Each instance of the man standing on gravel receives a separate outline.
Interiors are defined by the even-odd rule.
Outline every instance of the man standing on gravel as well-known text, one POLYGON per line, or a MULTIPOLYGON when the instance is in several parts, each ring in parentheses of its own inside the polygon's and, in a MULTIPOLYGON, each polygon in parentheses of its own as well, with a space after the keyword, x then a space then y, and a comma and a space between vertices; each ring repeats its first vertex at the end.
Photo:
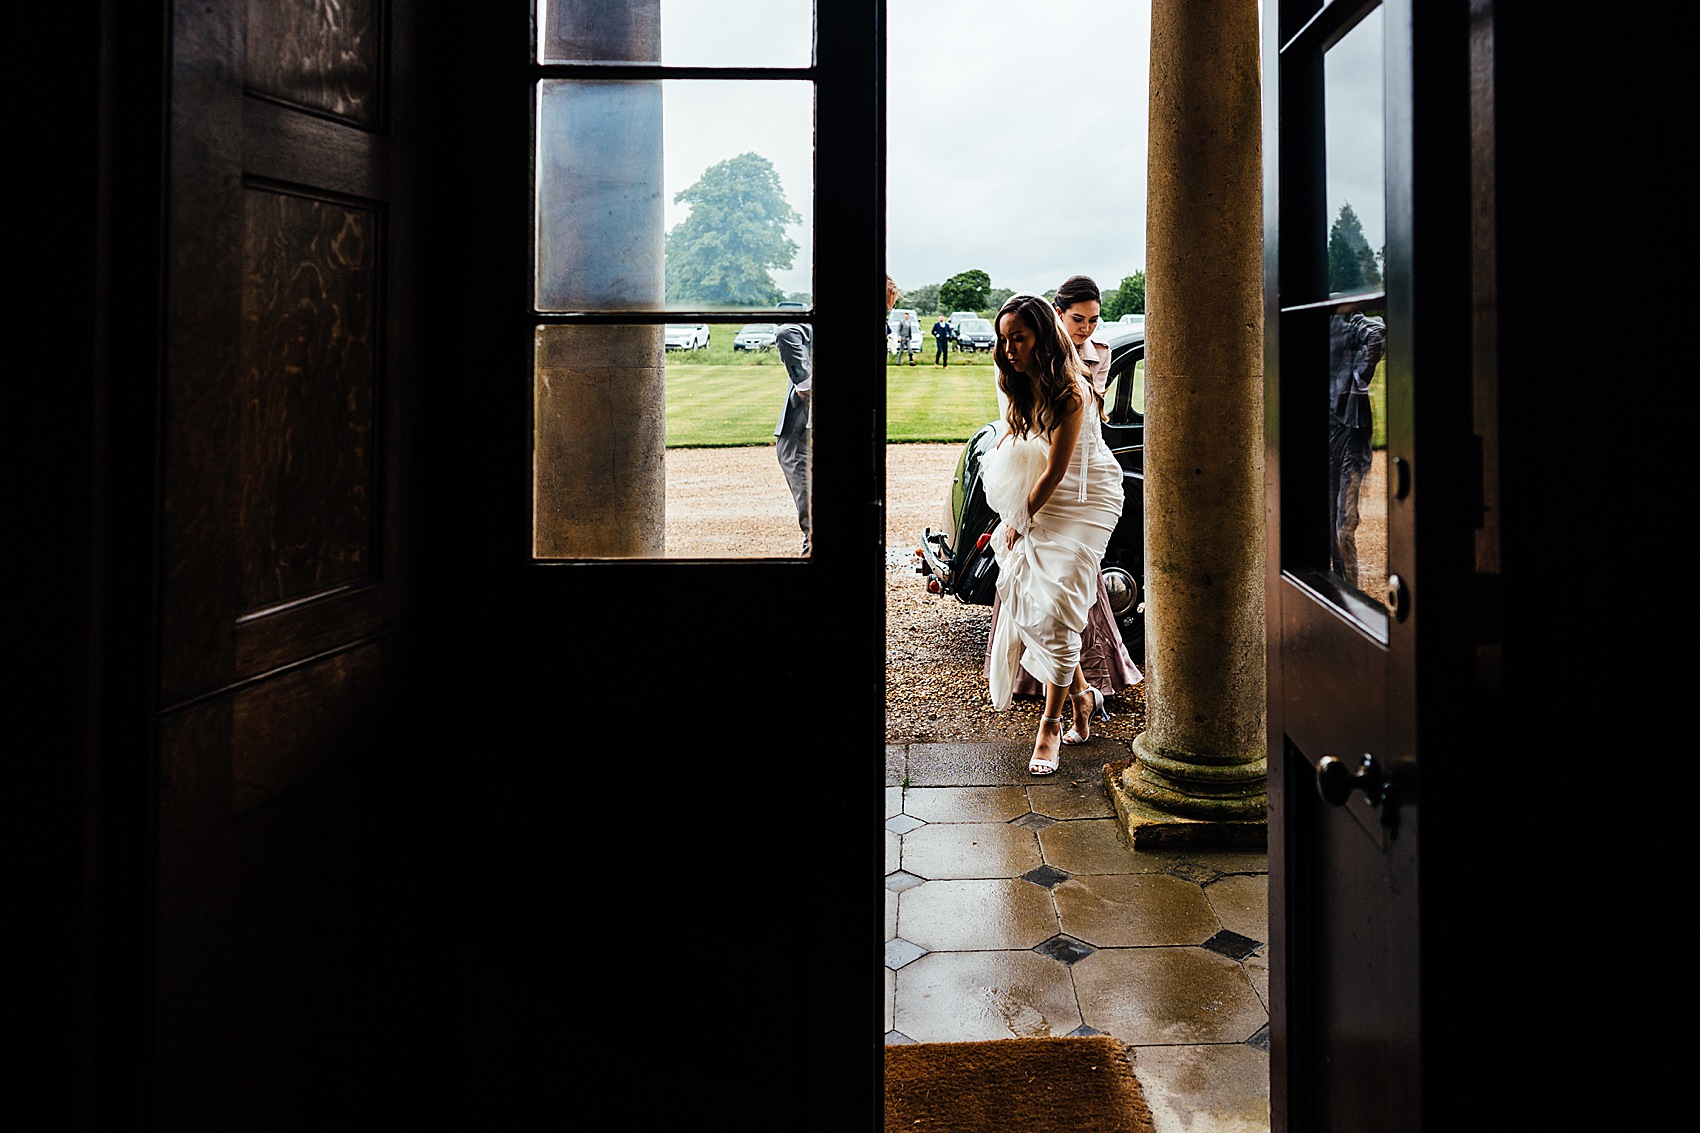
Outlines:
MULTIPOLYGON (((776 454, 794 500, 803 537, 802 556, 809 556, 812 549, 812 520, 810 510, 811 451, 812 445, 812 324, 783 324, 776 334, 775 345, 786 368, 789 384, 775 431, 776 454)), ((885 281, 885 314, 889 313, 901 291, 887 273, 885 281)))

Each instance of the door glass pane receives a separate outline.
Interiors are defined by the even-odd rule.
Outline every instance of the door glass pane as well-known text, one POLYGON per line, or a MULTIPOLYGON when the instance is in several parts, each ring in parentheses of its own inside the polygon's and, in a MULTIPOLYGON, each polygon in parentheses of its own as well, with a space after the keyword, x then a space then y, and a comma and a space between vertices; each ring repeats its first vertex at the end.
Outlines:
POLYGON ((671 66, 754 67, 806 67, 812 64, 813 28, 813 0, 630 0, 622 5, 603 0, 543 0, 537 5, 539 60, 546 63, 609 63, 658 62, 671 66))
POLYGON ((549 311, 749 310, 809 301, 812 292, 813 88, 812 82, 689 80, 627 81, 547 80, 539 84, 537 143, 537 307, 549 311))
POLYGON ((1382 9, 1374 8, 1328 50, 1324 56, 1326 176, 1329 282, 1330 295, 1380 290, 1385 245, 1382 9))
POLYGON ((788 558, 807 553, 813 394, 794 389, 812 376, 812 330, 797 324, 680 322, 663 325, 542 325, 535 333, 534 440, 534 556, 545 559, 788 558))
POLYGON ((1376 7, 1332 46, 1325 55, 1325 98, 1328 292, 1337 301, 1329 315, 1327 392, 1329 408, 1328 458, 1329 572, 1348 587, 1384 604, 1386 591, 1386 308, 1382 275, 1385 249, 1382 11, 1376 7))

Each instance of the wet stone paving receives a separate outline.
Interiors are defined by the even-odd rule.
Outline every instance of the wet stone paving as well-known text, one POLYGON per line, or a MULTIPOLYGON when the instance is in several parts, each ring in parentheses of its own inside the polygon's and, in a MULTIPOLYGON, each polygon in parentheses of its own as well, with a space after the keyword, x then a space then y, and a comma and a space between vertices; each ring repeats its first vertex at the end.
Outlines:
POLYGON ((1108 741, 1066 748, 1059 773, 1036 779, 1025 772, 1030 743, 888 744, 885 798, 885 1026, 887 1044, 1106 1034, 1125 1042, 1159 1133, 1259 1133, 1268 1129, 1267 855, 1261 850, 1131 850, 1101 780, 1103 764, 1126 756, 1124 747, 1108 741))

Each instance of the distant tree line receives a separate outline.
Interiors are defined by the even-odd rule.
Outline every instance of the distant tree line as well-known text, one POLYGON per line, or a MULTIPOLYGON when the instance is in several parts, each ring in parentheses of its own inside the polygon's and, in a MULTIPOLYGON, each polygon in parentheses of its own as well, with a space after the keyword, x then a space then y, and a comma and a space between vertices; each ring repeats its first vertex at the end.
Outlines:
MULTIPOLYGON (((948 315, 954 311, 970 310, 989 318, 1014 293, 1012 289, 993 287, 989 275, 981 269, 970 269, 952 276, 942 283, 929 283, 903 291, 895 305, 916 310, 922 316, 948 315)), ((1103 292, 1101 316, 1104 322, 1115 321, 1126 313, 1145 313, 1145 272, 1141 270, 1130 276, 1124 277, 1116 290, 1103 292)), ((1054 288, 1045 293, 1046 298, 1054 298, 1054 288)))

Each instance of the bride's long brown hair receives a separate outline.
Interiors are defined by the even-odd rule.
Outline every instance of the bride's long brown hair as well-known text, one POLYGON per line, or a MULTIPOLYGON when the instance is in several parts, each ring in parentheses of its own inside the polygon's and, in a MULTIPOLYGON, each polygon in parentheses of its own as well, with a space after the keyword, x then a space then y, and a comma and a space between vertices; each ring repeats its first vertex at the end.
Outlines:
POLYGON ((1067 337, 1050 302, 1038 295, 1016 294, 1005 301, 993 322, 998 335, 993 359, 998 373, 998 385, 1007 398, 1006 419, 1015 435, 1024 438, 1034 434, 1049 438, 1064 408, 1080 401, 1078 379, 1083 372, 1073 342, 1067 337), (1031 373, 1020 373, 1007 368, 1002 318, 1013 313, 1033 333, 1035 344, 1031 373))

